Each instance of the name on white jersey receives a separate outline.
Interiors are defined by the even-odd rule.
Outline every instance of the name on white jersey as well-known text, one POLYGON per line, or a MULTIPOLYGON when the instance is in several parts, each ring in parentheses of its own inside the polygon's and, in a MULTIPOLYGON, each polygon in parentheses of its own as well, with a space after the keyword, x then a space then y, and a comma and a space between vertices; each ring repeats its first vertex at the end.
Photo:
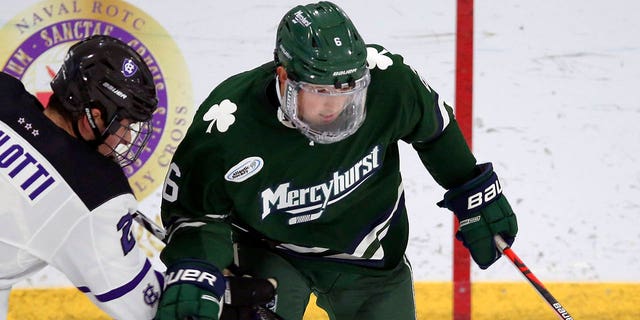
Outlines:
POLYGON ((5 132, 0 129, 0 173, 18 189, 29 199, 33 202, 37 201, 39 196, 52 187, 56 181, 47 168, 22 146, 17 142, 23 139, 19 137, 13 137, 10 132, 5 132))

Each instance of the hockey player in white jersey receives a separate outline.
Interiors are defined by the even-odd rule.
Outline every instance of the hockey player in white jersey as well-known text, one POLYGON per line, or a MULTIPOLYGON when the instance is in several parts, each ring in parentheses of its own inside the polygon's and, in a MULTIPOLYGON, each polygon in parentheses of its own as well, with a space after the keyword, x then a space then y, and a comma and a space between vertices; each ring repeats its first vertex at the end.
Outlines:
POLYGON ((81 291, 110 316, 117 319, 149 319, 153 317, 164 280, 137 245, 132 233, 132 213, 136 211, 137 202, 121 168, 136 160, 151 135, 151 117, 157 105, 156 93, 151 73, 139 55, 122 41, 106 36, 94 36, 72 45, 61 68, 51 83, 53 93, 46 109, 27 91, 19 80, 0 72, 0 204, 0 289, 4 298, 0 305, 0 319, 6 318, 9 292, 13 284, 49 265, 61 271, 81 291))

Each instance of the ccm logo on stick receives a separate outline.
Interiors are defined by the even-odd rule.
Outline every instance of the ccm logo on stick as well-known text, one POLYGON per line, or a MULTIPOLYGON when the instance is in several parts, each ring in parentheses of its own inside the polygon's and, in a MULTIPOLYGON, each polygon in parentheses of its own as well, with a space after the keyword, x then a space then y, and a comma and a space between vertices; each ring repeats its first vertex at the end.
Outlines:
POLYGON ((482 191, 474 194, 468 197, 468 202, 467 211, 472 209, 480 206, 491 201, 498 196, 502 192, 502 188, 497 178, 495 181, 482 191))

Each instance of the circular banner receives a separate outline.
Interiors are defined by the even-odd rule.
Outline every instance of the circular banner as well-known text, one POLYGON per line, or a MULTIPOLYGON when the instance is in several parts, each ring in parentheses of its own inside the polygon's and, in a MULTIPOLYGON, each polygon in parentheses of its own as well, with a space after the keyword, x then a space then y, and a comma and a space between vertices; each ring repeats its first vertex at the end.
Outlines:
POLYGON ((137 161, 123 169, 138 200, 146 198, 162 184, 168 167, 174 152, 186 132, 193 115, 191 82, 187 66, 177 46, 166 30, 150 16, 135 6, 119 0, 58 0, 40 2, 23 11, 5 24, 0 30, 0 38, 3 42, 0 48, 0 65, 2 71, 19 79, 23 82, 27 90, 34 94, 45 107, 51 94, 50 81, 57 72, 69 47, 78 41, 96 34, 108 35, 124 41, 140 54, 151 70, 159 100, 158 108, 153 117, 154 132, 147 146, 137 161))

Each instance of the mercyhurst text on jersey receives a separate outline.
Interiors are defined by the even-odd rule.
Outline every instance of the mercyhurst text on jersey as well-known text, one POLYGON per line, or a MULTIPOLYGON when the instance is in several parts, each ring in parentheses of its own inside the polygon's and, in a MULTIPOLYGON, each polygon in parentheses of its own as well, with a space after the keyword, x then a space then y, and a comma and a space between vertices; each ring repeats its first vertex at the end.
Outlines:
POLYGON ((343 172, 335 171, 332 176, 331 180, 321 184, 303 188, 290 189, 290 182, 280 184, 275 191, 269 188, 261 192, 263 206, 262 219, 265 219, 272 211, 274 207, 278 210, 282 210, 297 216, 290 218, 288 224, 294 224, 311 221, 320 217, 327 206, 332 204, 341 200, 354 190, 363 182, 373 174, 380 167, 379 158, 379 147, 375 146, 369 153, 349 169, 343 172), (301 215, 300 214, 319 209, 319 211, 314 213, 301 215))

